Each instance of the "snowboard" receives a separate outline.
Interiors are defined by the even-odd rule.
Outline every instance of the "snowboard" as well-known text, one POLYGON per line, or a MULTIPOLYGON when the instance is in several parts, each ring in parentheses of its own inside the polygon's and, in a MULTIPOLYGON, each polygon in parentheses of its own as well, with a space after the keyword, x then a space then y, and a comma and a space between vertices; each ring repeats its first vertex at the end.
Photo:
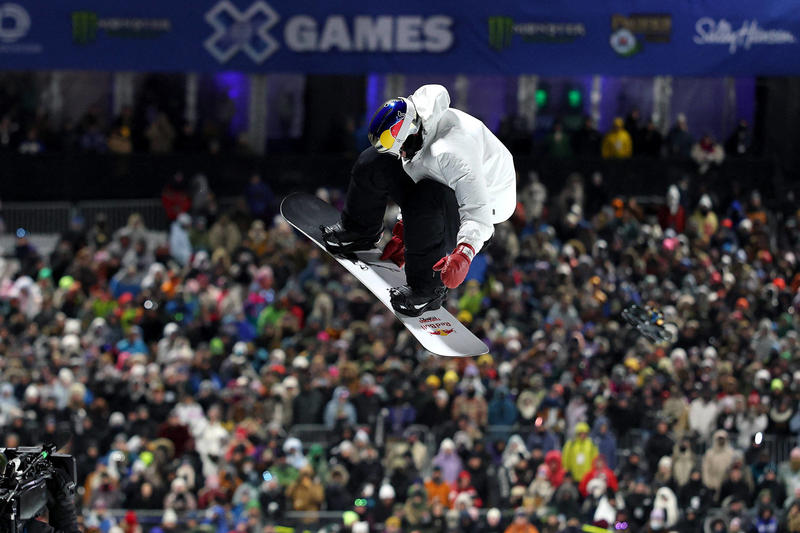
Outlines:
POLYGON ((294 193, 284 198, 280 207, 281 215, 293 226, 330 255, 365 286, 385 305, 419 342, 425 349, 437 355, 452 357, 464 357, 481 355, 488 352, 488 347, 448 311, 443 307, 432 311, 428 311, 417 317, 411 317, 394 312, 390 302, 390 289, 406 283, 405 270, 392 262, 380 260, 381 250, 376 247, 370 250, 347 254, 330 254, 323 243, 321 227, 336 223, 340 217, 340 212, 333 206, 313 195, 305 193, 294 193))

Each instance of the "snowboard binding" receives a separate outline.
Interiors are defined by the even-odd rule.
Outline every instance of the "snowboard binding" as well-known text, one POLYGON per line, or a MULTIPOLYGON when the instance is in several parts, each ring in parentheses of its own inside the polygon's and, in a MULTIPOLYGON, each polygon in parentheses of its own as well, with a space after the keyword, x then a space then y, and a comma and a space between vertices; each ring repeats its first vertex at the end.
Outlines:
POLYGON ((635 304, 633 304, 623 310, 621 314, 622 318, 642 335, 655 343, 667 343, 673 341, 677 330, 677 325, 666 322, 662 312, 656 308, 648 306, 643 307, 635 304))

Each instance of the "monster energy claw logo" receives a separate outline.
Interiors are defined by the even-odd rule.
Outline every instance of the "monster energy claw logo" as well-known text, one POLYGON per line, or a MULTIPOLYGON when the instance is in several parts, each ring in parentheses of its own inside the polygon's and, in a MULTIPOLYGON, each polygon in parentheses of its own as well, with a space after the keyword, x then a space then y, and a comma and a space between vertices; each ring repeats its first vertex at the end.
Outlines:
POLYGON ((489 43, 492 48, 499 51, 510 46, 514 35, 519 35, 525 43, 569 43, 586 35, 586 28, 583 22, 572 22, 534 21, 515 23, 511 17, 503 16, 493 16, 488 18, 489 34, 489 43))
POLYGON ((504 16, 493 16, 488 18, 489 39, 489 43, 492 48, 496 50, 501 50, 510 46, 513 33, 513 22, 512 18, 504 16))
POLYGON ((98 22, 98 18, 96 13, 87 11, 78 11, 72 13, 72 30, 74 43, 85 44, 94 41, 96 37, 98 22))

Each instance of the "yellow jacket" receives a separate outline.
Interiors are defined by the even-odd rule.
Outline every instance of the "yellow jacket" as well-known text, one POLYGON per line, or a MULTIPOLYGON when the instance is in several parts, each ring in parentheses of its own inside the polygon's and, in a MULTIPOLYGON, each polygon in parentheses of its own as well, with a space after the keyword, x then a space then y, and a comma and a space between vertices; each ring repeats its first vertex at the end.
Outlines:
POLYGON ((604 136, 602 143, 601 153, 603 158, 630 158, 632 155, 632 140, 630 134, 624 129, 620 128, 618 129, 613 129, 604 136))
POLYGON ((575 438, 568 441, 564 446, 562 453, 562 464, 565 469, 571 473, 573 479, 578 482, 592 469, 593 461, 599 452, 597 447, 589 437, 583 439, 575 438))

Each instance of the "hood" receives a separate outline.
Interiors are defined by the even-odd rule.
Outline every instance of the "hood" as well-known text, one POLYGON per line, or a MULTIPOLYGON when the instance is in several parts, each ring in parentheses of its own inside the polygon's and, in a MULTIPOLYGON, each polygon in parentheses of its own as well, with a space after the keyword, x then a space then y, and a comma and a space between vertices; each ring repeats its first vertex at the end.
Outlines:
POLYGON ((547 452, 545 456, 545 462, 549 464, 553 462, 557 463, 557 466, 560 466, 562 461, 562 453, 558 450, 552 450, 547 452))
POLYGON ((605 425, 607 428, 607 434, 609 430, 610 432, 611 426, 608 418, 604 416, 598 416, 595 421, 592 429, 593 433, 599 433, 600 426, 605 425))
POLYGON ((527 453, 527 448, 522 438, 518 435, 514 433, 509 439, 507 443, 506 449, 510 451, 512 444, 516 444, 517 448, 517 452, 523 453, 527 453))
POLYGON ((721 437, 725 439, 725 441, 722 447, 727 446, 728 442, 728 435, 726 431, 722 429, 718 429, 720 430, 715 431, 712 438, 713 447, 719 447, 717 440, 721 437))
POLYGON ((425 85, 416 90, 410 97, 416 108, 417 115, 420 119, 425 132, 423 136, 423 144, 436 130, 439 122, 449 107, 450 103, 450 98, 447 89, 441 85, 425 85))

